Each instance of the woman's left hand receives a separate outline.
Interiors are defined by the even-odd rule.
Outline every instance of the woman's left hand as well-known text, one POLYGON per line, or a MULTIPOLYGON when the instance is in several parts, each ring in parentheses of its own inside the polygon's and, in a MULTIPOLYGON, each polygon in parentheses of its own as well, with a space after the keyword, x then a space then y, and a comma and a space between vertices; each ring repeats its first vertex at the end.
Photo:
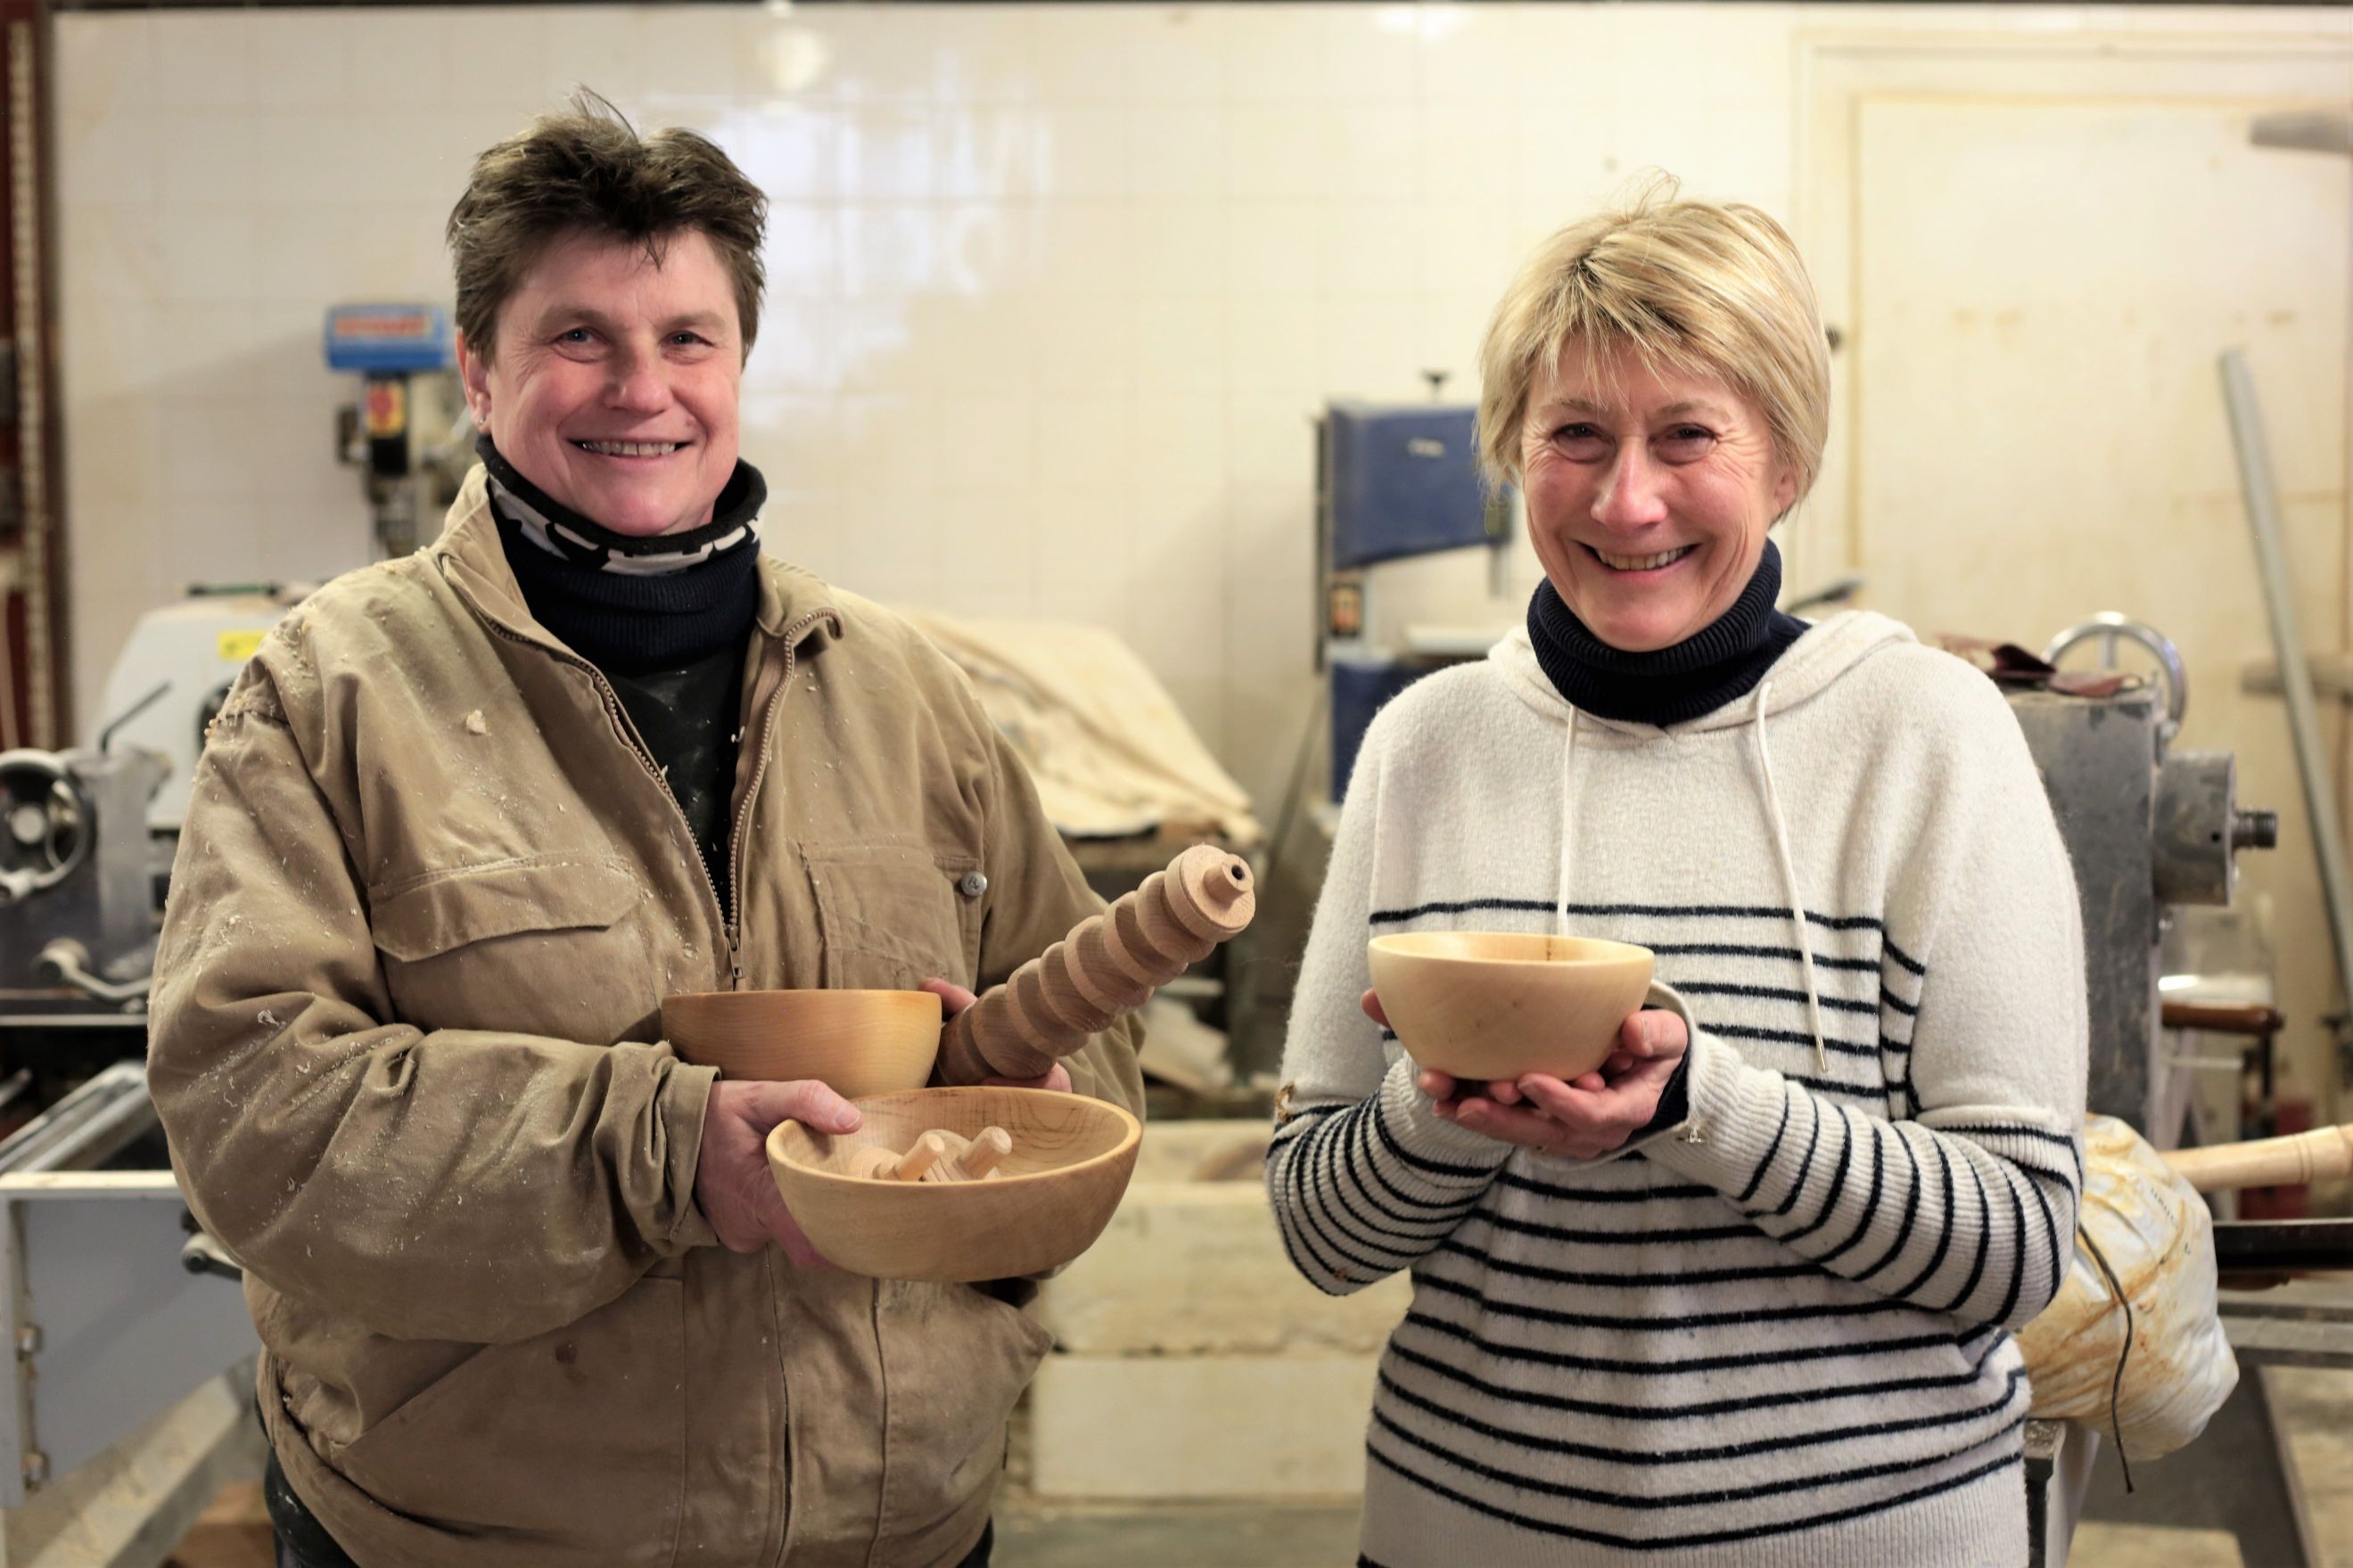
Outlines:
MULTIPOLYGON (((968 989, 939 978, 930 978, 921 983, 917 989, 940 996, 944 1018, 952 1018, 975 1003, 976 995, 968 989)), ((1066 1068, 1058 1061, 1044 1074, 1034 1079, 987 1078, 982 1080, 986 1085, 1042 1089, 1065 1093, 1071 1092, 1071 1083, 1066 1068)))
POLYGON ((1440 1100, 1438 1113, 1465 1128, 1544 1152, 1578 1160, 1596 1159, 1617 1149, 1655 1116, 1660 1099, 1688 1047, 1688 1031, 1680 1015, 1665 1010, 1643 1010, 1629 1016, 1621 1028, 1620 1048, 1598 1069, 1567 1082, 1547 1074, 1531 1074, 1487 1084, 1487 1095, 1440 1100))

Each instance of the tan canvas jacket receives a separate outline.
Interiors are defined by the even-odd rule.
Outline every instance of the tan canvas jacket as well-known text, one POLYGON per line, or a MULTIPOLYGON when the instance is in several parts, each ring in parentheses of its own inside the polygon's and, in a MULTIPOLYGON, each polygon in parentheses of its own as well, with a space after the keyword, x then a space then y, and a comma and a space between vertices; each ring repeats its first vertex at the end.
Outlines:
MULTIPOLYGON (((985 988, 1100 908, 1038 808, 1031 786, 950 664, 889 612, 769 560, 749 657, 733 850, 739 921, 726 924, 689 829, 606 681, 530 618, 504 558, 477 468, 431 549, 338 579, 294 610, 253 658, 210 732, 174 871, 153 992, 150 1081, 192 1209, 248 1269, 267 1429, 297 1490, 363 1568, 568 1568, 627 1563, 923 1568, 955 1563, 979 1538, 1003 1456, 1003 1421, 1050 1341, 1029 1315, 973 1287, 880 1282, 721 1248, 691 1197, 711 1071, 681 1063, 658 1037, 665 993, 740 987, 909 987, 930 974, 985 988)), ((1075 1088, 1141 1110, 1134 1034, 1123 1025, 1069 1061, 1075 1088)))

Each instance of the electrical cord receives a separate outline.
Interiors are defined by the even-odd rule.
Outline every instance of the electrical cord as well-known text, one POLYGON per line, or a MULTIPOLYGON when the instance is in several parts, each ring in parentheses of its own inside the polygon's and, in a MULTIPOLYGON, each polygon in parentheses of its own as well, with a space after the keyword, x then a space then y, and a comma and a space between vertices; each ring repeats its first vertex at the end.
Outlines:
POLYGON ((2079 1229, 2078 1239, 2086 1249, 2107 1281, 2125 1314, 2126 1331, 2112 1380, 2111 1401, 2111 1420, 2125 1485, 2128 1495, 2135 1491, 2129 1463, 2121 1432, 2120 1415, 2121 1384, 2129 1358, 2135 1332, 2134 1316, 2129 1300, 2116 1275, 2088 1232, 2079 1229))

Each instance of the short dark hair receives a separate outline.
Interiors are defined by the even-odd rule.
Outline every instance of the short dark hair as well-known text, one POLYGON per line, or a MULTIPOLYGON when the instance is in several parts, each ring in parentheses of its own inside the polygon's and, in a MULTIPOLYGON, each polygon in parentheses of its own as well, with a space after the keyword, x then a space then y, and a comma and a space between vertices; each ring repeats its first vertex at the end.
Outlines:
POLYGON ((643 245, 658 266, 666 242, 681 232, 699 231, 708 237, 732 279, 746 355, 755 337, 765 278, 760 254, 767 204, 765 196, 717 145, 694 132, 671 127, 642 138, 611 102, 584 88, 565 112, 540 117, 524 132, 493 145, 476 157, 466 189, 452 210, 445 231, 456 279, 455 321, 474 353, 491 359, 500 309, 554 241, 575 233, 643 245))

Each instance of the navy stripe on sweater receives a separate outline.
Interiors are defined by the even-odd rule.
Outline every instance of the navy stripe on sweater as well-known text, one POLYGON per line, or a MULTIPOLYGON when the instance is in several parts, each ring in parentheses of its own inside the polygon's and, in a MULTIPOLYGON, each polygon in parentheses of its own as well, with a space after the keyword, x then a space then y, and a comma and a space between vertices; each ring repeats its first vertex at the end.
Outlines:
MULTIPOLYGON (((1565 912, 1574 915, 1682 919, 1748 919, 1789 921, 1792 911, 1787 906, 1736 906, 1696 904, 1570 903, 1565 912)), ((1437 914, 1454 914, 1482 910, 1552 913, 1557 907, 1554 900, 1490 897, 1456 900, 1436 900, 1397 910, 1375 910, 1367 917, 1373 924, 1395 923, 1437 914)), ((1874 916, 1832 916, 1809 910, 1807 921, 1826 930, 1884 931, 1884 921, 1874 916)), ((1926 970, 1889 942, 1885 949, 1906 967, 1925 976, 1926 970)))
MULTIPOLYGON (((1744 957, 1773 960, 1789 963, 1801 963, 1801 955, 1796 947, 1715 943, 1659 943, 1647 945, 1658 956, 1744 957)), ((1818 969, 1877 973, 1883 969, 1880 960, 1832 956, 1815 953, 1814 964, 1818 969)))
MULTIPOLYGON (((1749 906, 1626 904, 1573 904, 1567 906, 1566 914, 1588 917, 1633 917, 1650 919, 1752 919, 1787 923, 1793 913, 1788 907, 1749 906)), ((1399 924, 1436 915, 1453 915, 1483 911, 1552 914, 1557 907, 1553 900, 1503 897, 1490 897, 1451 900, 1435 900, 1399 909, 1372 910, 1366 919, 1372 926, 1399 924)), ((1832 931, 1865 931, 1879 933, 1883 954, 1916 978, 1926 978, 1926 967, 1885 935, 1884 922, 1875 916, 1831 916, 1810 910, 1805 914, 1810 924, 1832 931)), ((1817 954, 1818 968, 1825 962, 1817 954)))
POLYGON ((1434 1257, 1417 1268, 1414 1278, 1419 1287, 1479 1305, 1487 1314, 1561 1327, 1594 1329, 1630 1334, 1683 1332, 1717 1327, 1738 1327, 1773 1321, 1810 1321, 1905 1312, 1917 1313, 1922 1310, 1910 1304, 1883 1299, 1773 1308, 1754 1308, 1670 1317, 1653 1313, 1621 1316, 1566 1310, 1512 1301, 1435 1271, 1441 1259, 1434 1257))
MULTIPOLYGON (((1679 1448, 1611 1447, 1505 1427, 1456 1411, 1411 1391, 1383 1369, 1377 1376, 1378 1388, 1402 1404, 1487 1439, 1537 1452, 1632 1468, 1650 1468, 1716 1462, 1855 1440, 1968 1425, 2010 1415, 2028 1374, 2022 1366, 2010 1371, 1998 1395, 1989 1402, 1912 1418, 1856 1424, 1769 1436, 1747 1442, 1679 1448)), ((1543 1404, 1521 1392, 1481 1380, 1452 1377, 1449 1381, 1470 1386, 1502 1404, 1514 1407, 1543 1404)), ((1408 1353, 1398 1359, 1419 1365, 1427 1361, 1408 1353)))
MULTIPOLYGON (((1712 1022, 1702 1020, 1703 1030, 1725 1038, 1746 1039, 1811 1048, 1813 1037, 1803 1032, 1712 1022)), ((1852 1041, 1825 1034, 1822 1044, 1829 1054, 1872 1058, 1905 1053, 1910 1049, 1909 1045, 1897 1045, 1883 1037, 1875 1042, 1852 1041)))
MULTIPOLYGON (((1803 991, 1742 984, 1693 981, 1679 984, 1676 988, 1686 995, 1727 995, 1757 999, 1784 1001, 1802 1005, 1808 1000, 1803 991)), ((1817 999, 1823 1009, 1875 1016, 1880 1010, 1878 1002, 1821 996, 1817 999)))
MULTIPOLYGON (((1942 1330, 1932 1332, 1826 1343, 1788 1344, 1767 1350, 1683 1357, 1672 1360, 1599 1356, 1520 1346, 1488 1345, 1490 1353, 1515 1361, 1567 1371, 1608 1373, 1642 1379, 1684 1376, 1746 1368, 1774 1367, 1799 1363, 1903 1354, 1922 1350, 1954 1348, 1967 1342, 1968 1334, 1942 1330)), ((1403 1324, 1436 1331, 1468 1328, 1417 1307, 1409 1310, 1403 1324)))
POLYGON ((2021 1455, 2014 1451, 1928 1486, 1876 1498, 1851 1507, 1743 1529, 1642 1538, 1597 1531, 1539 1518, 1484 1501, 1419 1473, 1368 1442, 1368 1458, 1413 1485, 1473 1510, 1523 1529, 1632 1551, 1673 1550, 1755 1540, 1840 1523, 1888 1511, 1964 1487, 2021 1463, 2021 1455))
POLYGON ((1397 1422, 1377 1403, 1372 1415, 1376 1426, 1456 1468, 1517 1490, 1632 1511, 1647 1511, 1781 1497, 1910 1472, 1971 1457, 1976 1451, 2016 1433, 2025 1421, 2025 1412, 2018 1412, 1996 1430, 1942 1456, 1893 1460, 1733 1488, 1714 1488, 1677 1493, 1614 1492, 1540 1477, 1520 1475, 1457 1454, 1441 1444, 1397 1422))
MULTIPOLYGON (((1369 1133, 1381 1141, 1384 1152, 1432 1172, 1479 1177, 1479 1170, 1409 1158, 1386 1131, 1377 1100, 1341 1110, 1336 1116, 1302 1114, 1279 1131, 1267 1157, 1286 1191, 1285 1221, 1278 1226, 1294 1266, 1301 1266, 1303 1254, 1318 1267, 1301 1269, 1329 1294, 1340 1293, 1329 1280, 1364 1284, 1406 1267, 1429 1250, 1433 1236, 1390 1228, 1358 1213, 1341 1195, 1350 1188, 1335 1179, 1338 1161, 1345 1156, 1356 1169, 1355 1138, 1369 1133)), ((1400 1223, 1447 1227, 1453 1219, 1442 1210, 1420 1216, 1401 1216, 1400 1223)), ((1459 1208, 1465 1213, 1477 1203, 1486 1185, 1482 1180, 1462 1189, 1459 1208)), ((1369 1196, 1358 1184, 1356 1198, 1370 1204, 1369 1196)), ((1398 1190, 1383 1177, 1385 1191, 1398 1190)))
MULTIPOLYGON (((1431 1249, 1473 1259, 1491 1271, 1554 1284, 1594 1288, 1676 1288, 1752 1280, 1808 1279, 1822 1273, 1818 1265, 1805 1258, 1783 1264, 1644 1273, 1562 1269, 1493 1257, 1487 1249, 1474 1248, 1450 1236, 1431 1249)), ((1487 1216, 1473 1214, 1465 1223, 1474 1223, 1487 1216)))
POLYGON ((1847 1239, 1816 1260, 1825 1268, 1856 1246, 1871 1227, 1879 1212, 1879 1204, 1883 1187, 1884 1163, 1881 1140, 1873 1137, 1867 1140, 1871 1152, 1873 1170, 1869 1193, 1862 1208, 1857 1225, 1847 1239))
MULTIPOLYGON (((1715 1188, 1701 1184, 1675 1184, 1632 1189, 1565 1188, 1557 1183, 1525 1176, 1505 1167, 1495 1178, 1496 1186, 1526 1192, 1578 1205, 1718 1199, 1722 1196, 1715 1188)), ((1640 1152, 1627 1156, 1621 1166, 1643 1161, 1640 1152)))
MULTIPOLYGON (((1902 1394, 1963 1388, 1980 1380, 1987 1363, 2009 1342, 2007 1334, 1981 1328, 1952 1342, 1966 1353, 1973 1340, 1987 1339, 1983 1351, 1961 1372, 1844 1384, 1814 1384, 1793 1389, 1679 1403, 1627 1404, 1525 1392, 1521 1398, 1568 1412, 1621 1420, 1654 1422, 1702 1419, 1856 1399, 1870 1400, 1902 1394)), ((1466 1345, 1485 1358, 1521 1363, 1550 1365, 1546 1353, 1488 1338, 1472 1328, 1428 1316, 1415 1327, 1437 1336, 1466 1345)), ((1392 1354, 1409 1355, 1411 1349, 1394 1338, 1390 1347, 1392 1354)), ((1472 1373, 1435 1362, 1449 1375, 1470 1377, 1472 1373)))
MULTIPOLYGON (((1960 1387, 1981 1381, 1982 1369, 2004 1342, 1996 1341, 1964 1375, 1928 1379, 1893 1380, 1841 1387, 1818 1387, 1679 1407, 1626 1406, 1573 1395, 1550 1394, 1495 1381, 1399 1343, 1391 1345, 1388 1358, 1506 1405, 1611 1421, 1681 1421, 1752 1414, 1759 1410, 1845 1399, 1873 1402, 1894 1393, 1915 1392, 1926 1387, 1960 1387)), ((1838 1441, 1867 1430, 1888 1434, 1961 1422, 2012 1399, 2029 1373, 2022 1365, 2010 1373, 1999 1405, 1894 1421, 1775 1431, 1774 1447, 1794 1447, 1838 1441)), ((1660 1463, 1657 1455, 1696 1451, 1662 1449, 1646 1438, 1639 1447, 1617 1450, 1621 1464, 1660 1463)))

